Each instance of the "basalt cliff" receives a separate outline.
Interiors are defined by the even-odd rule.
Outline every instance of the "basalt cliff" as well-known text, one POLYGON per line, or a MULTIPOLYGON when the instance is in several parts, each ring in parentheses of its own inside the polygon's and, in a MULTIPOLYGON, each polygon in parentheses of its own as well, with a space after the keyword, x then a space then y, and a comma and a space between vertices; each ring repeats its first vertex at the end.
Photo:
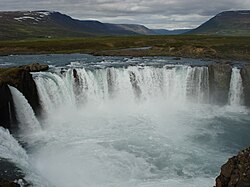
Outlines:
POLYGON ((36 115, 39 115, 40 110, 41 106, 40 106, 38 94, 35 82, 34 81, 30 72, 32 72, 48 70, 48 66, 46 65, 36 64, 32 64, 30 65, 26 65, 18 67, 8 68, 4 68, 0 69, 0 122, 0 126, 2 126, 10 130, 13 130, 17 128, 16 123, 16 118, 15 111, 13 103, 13 101, 10 90, 8 86, 9 85, 15 87, 20 91, 21 91, 26 98, 33 109, 36 115))

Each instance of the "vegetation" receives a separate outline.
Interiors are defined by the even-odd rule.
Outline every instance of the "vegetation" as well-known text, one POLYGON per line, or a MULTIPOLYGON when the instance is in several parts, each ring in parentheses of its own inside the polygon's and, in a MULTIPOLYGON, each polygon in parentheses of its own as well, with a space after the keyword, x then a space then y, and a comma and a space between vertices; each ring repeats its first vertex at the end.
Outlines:
POLYGON ((250 61, 250 37, 233 37, 211 36, 183 35, 177 35, 175 36, 141 36, 97 37, 75 38, 49 39, 36 39, 13 41, 0 41, 0 55, 23 54, 29 54, 76 53, 87 53, 97 55, 147 56, 173 56, 180 57, 203 58, 220 59, 243 60, 250 61), (136 49, 142 47, 150 47, 146 49, 136 49))

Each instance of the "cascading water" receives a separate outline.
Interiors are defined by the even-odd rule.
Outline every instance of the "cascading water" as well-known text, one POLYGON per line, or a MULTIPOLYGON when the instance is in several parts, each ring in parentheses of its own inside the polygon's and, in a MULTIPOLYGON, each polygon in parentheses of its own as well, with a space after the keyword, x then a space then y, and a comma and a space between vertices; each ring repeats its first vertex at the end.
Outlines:
POLYGON ((20 130, 23 132, 27 132, 36 131, 40 129, 42 129, 41 128, 40 124, 36 118, 34 113, 26 98, 24 97, 22 93, 15 88, 11 86, 9 86, 14 102, 16 112, 20 130))
MULTIPOLYGON (((248 110, 244 109, 235 111, 223 106, 217 106, 209 103, 209 77, 208 66, 194 66, 175 64, 156 64, 154 59, 137 59, 127 59, 130 65, 119 62, 115 64, 109 63, 109 59, 96 61, 92 59, 87 63, 75 63, 59 68, 55 67, 49 72, 38 72, 33 74, 45 114, 41 123, 44 128, 38 133, 32 133, 32 139, 23 139, 27 145, 28 157, 32 170, 44 178, 43 182, 48 181, 51 185, 39 185, 58 187, 84 186, 93 187, 125 187, 129 186, 138 187, 177 187, 181 186, 190 187, 205 187, 212 186, 222 164, 239 150, 249 145, 250 122, 248 110)), ((238 88, 234 85, 230 87, 230 92, 238 88)), ((26 110, 17 109, 18 114, 26 110)))
POLYGON ((4 129, 0 127, 0 157, 6 159, 14 163, 17 163, 19 166, 26 167, 28 166, 28 155, 27 155, 25 150, 21 147, 17 141, 9 132, 9 131, 4 129))
POLYGON ((16 178, 16 183, 17 183, 22 187, 31 186, 28 184, 32 184, 32 186, 37 187, 48 187, 52 185, 50 185, 36 173, 35 169, 31 166, 30 161, 30 159, 28 155, 24 149, 18 142, 9 132, 9 131, 5 129, 0 127, 0 167, 4 167, 0 168, 0 171, 4 171, 2 169, 5 168, 6 169, 4 175, 2 172, 1 174, 1 178, 4 178, 5 175, 7 175, 11 178, 12 169, 15 169, 19 174, 15 173, 14 175, 19 175, 20 178, 16 178), (9 166, 6 168, 5 167, 7 163, 12 163, 7 165, 9 166), (12 165, 13 168, 7 168, 11 165, 12 165))
POLYGON ((136 99, 146 100, 160 97, 166 100, 175 100, 175 102, 185 102, 188 97, 192 97, 194 101, 200 103, 208 101, 208 67, 202 67, 174 66, 167 66, 160 68, 152 67, 148 66, 144 67, 140 66, 130 66, 126 68, 111 68, 90 70, 83 68, 75 70, 75 78, 68 78, 73 76, 73 72, 71 69, 67 70, 64 74, 60 75, 51 72, 35 74, 35 79, 40 95, 41 100, 45 109, 50 111, 51 108, 56 108, 61 105, 74 105, 77 103, 100 103, 110 99, 122 99, 130 102, 136 99))
MULTIPOLYGON (((112 67, 100 68, 84 68, 68 69, 61 73, 57 71, 53 72, 35 73, 34 77, 44 109, 47 111, 46 134, 42 141, 49 142, 46 146, 35 152, 32 156, 35 166, 43 176, 56 186, 91 186, 95 187, 103 186, 212 186, 215 174, 219 169, 214 166, 226 158, 225 153, 220 150, 226 144, 221 139, 226 123, 220 121, 222 117, 231 118, 232 114, 228 116, 225 110, 215 106, 205 105, 209 100, 209 76, 207 67, 194 67, 183 65, 167 65, 162 67, 146 66, 112 67), (217 145, 219 140, 222 145, 217 145), (220 122, 220 126, 214 125, 220 122)), ((231 119, 232 124, 237 123, 231 119)))
POLYGON ((243 104, 243 92, 242 79, 240 73, 240 69, 239 69, 235 67, 233 69, 232 67, 232 72, 230 84, 229 99, 229 104, 235 106, 239 106, 243 104))

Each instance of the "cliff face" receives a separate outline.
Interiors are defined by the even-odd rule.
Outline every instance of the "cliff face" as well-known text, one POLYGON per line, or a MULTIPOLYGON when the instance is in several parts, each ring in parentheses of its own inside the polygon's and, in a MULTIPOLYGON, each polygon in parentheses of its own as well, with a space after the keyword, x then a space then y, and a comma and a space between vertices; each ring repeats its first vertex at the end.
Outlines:
POLYGON ((227 104, 228 100, 228 92, 229 94, 231 76, 232 68, 230 65, 226 64, 211 64, 213 65, 209 65, 209 80, 210 98, 210 102, 213 103, 220 104, 222 105, 227 104))
POLYGON ((250 185, 250 147, 238 153, 238 155, 231 158, 227 161, 227 163, 222 166, 220 175, 216 178, 216 187, 249 187, 250 185))
POLYGON ((47 70, 48 66, 41 65, 37 64, 32 64, 34 65, 30 65, 12 68, 8 68, 0 69, 0 102, 0 120, 1 124, 0 125, 11 130, 15 128, 16 120, 14 107, 10 90, 9 91, 8 85, 15 87, 20 91, 21 91, 26 98, 33 109, 36 115, 39 115, 41 106, 40 106, 37 88, 35 83, 30 72, 33 71, 47 70))
POLYGON ((2 126, 5 128, 10 129, 14 129, 17 127, 13 126, 16 124, 16 120, 14 107, 12 97, 9 89, 7 85, 6 84, 2 84, 1 86, 0 84, 0 126, 2 126))
POLYGON ((241 70, 241 75, 243 84, 244 100, 245 100, 244 102, 246 106, 250 107, 250 65, 245 65, 241 70))

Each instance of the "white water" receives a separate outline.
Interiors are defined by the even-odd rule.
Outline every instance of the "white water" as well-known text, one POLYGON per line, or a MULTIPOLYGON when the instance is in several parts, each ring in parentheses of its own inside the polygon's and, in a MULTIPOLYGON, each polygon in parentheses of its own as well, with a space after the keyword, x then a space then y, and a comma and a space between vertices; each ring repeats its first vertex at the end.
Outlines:
POLYGON ((9 86, 13 99, 17 116, 17 119, 19 124, 20 130, 24 133, 33 132, 38 130, 41 129, 40 125, 34 114, 33 110, 29 104, 27 100, 20 91, 19 91, 15 88, 11 86, 9 86))
POLYGON ((74 80, 72 74, 72 70, 68 70, 65 74, 60 76, 55 73, 40 73, 35 76, 35 80, 40 94, 41 102, 44 103, 44 108, 48 113, 59 106, 66 105, 76 106, 76 104, 97 103, 103 103, 111 98, 125 101, 133 103, 136 100, 144 101, 150 99, 162 97, 165 100, 177 102, 181 103, 189 99, 199 103, 203 103, 208 101, 208 67, 196 67, 192 68, 187 66, 167 66, 162 68, 131 66, 127 68, 111 68, 90 70, 82 68, 77 70, 78 80, 74 80))
POLYGON ((232 72, 230 85, 229 98, 229 104, 235 106, 239 106, 243 104, 243 92, 242 79, 240 73, 240 69, 234 67, 233 69, 232 67, 232 72))
MULTIPOLYGON (((117 68, 93 69, 81 68, 77 69, 78 80, 73 78, 73 70, 69 69, 63 74, 52 72, 34 73, 34 77, 42 104, 46 114, 42 124, 44 128, 40 133, 34 133, 31 141, 27 142, 29 146, 29 159, 33 168, 53 186, 60 187, 125 187, 129 186, 138 187, 207 187, 213 186, 215 178, 218 174, 222 164, 242 147, 250 144, 248 137, 250 130, 246 124, 249 124, 248 112, 244 110, 235 113, 225 107, 214 106, 207 104, 209 98, 208 67, 173 66, 169 65, 161 68, 146 66, 130 66, 126 68, 117 68)), ((18 113, 23 111, 17 110, 18 113)))
POLYGON ((5 129, 0 127, 0 158, 4 158, 9 160, 14 163, 18 163, 20 165, 24 167, 27 167, 28 165, 28 156, 26 153, 26 152, 19 144, 15 139, 9 132, 9 131, 5 129))
MULTIPOLYGON (((50 187, 52 186, 47 183, 46 179, 42 179, 36 172, 35 168, 33 168, 30 162, 30 159, 28 155, 24 149, 18 142, 9 132, 9 131, 5 129, 0 127, 0 156, 1 162, 5 162, 1 159, 5 159, 12 163, 22 171, 22 172, 25 176, 24 178, 27 182, 32 183, 34 187, 50 187)), ((16 179, 16 182, 20 184, 20 186, 23 186, 23 179, 16 179)), ((6 174, 1 173, 2 175, 1 174, 2 177, 6 174)))

